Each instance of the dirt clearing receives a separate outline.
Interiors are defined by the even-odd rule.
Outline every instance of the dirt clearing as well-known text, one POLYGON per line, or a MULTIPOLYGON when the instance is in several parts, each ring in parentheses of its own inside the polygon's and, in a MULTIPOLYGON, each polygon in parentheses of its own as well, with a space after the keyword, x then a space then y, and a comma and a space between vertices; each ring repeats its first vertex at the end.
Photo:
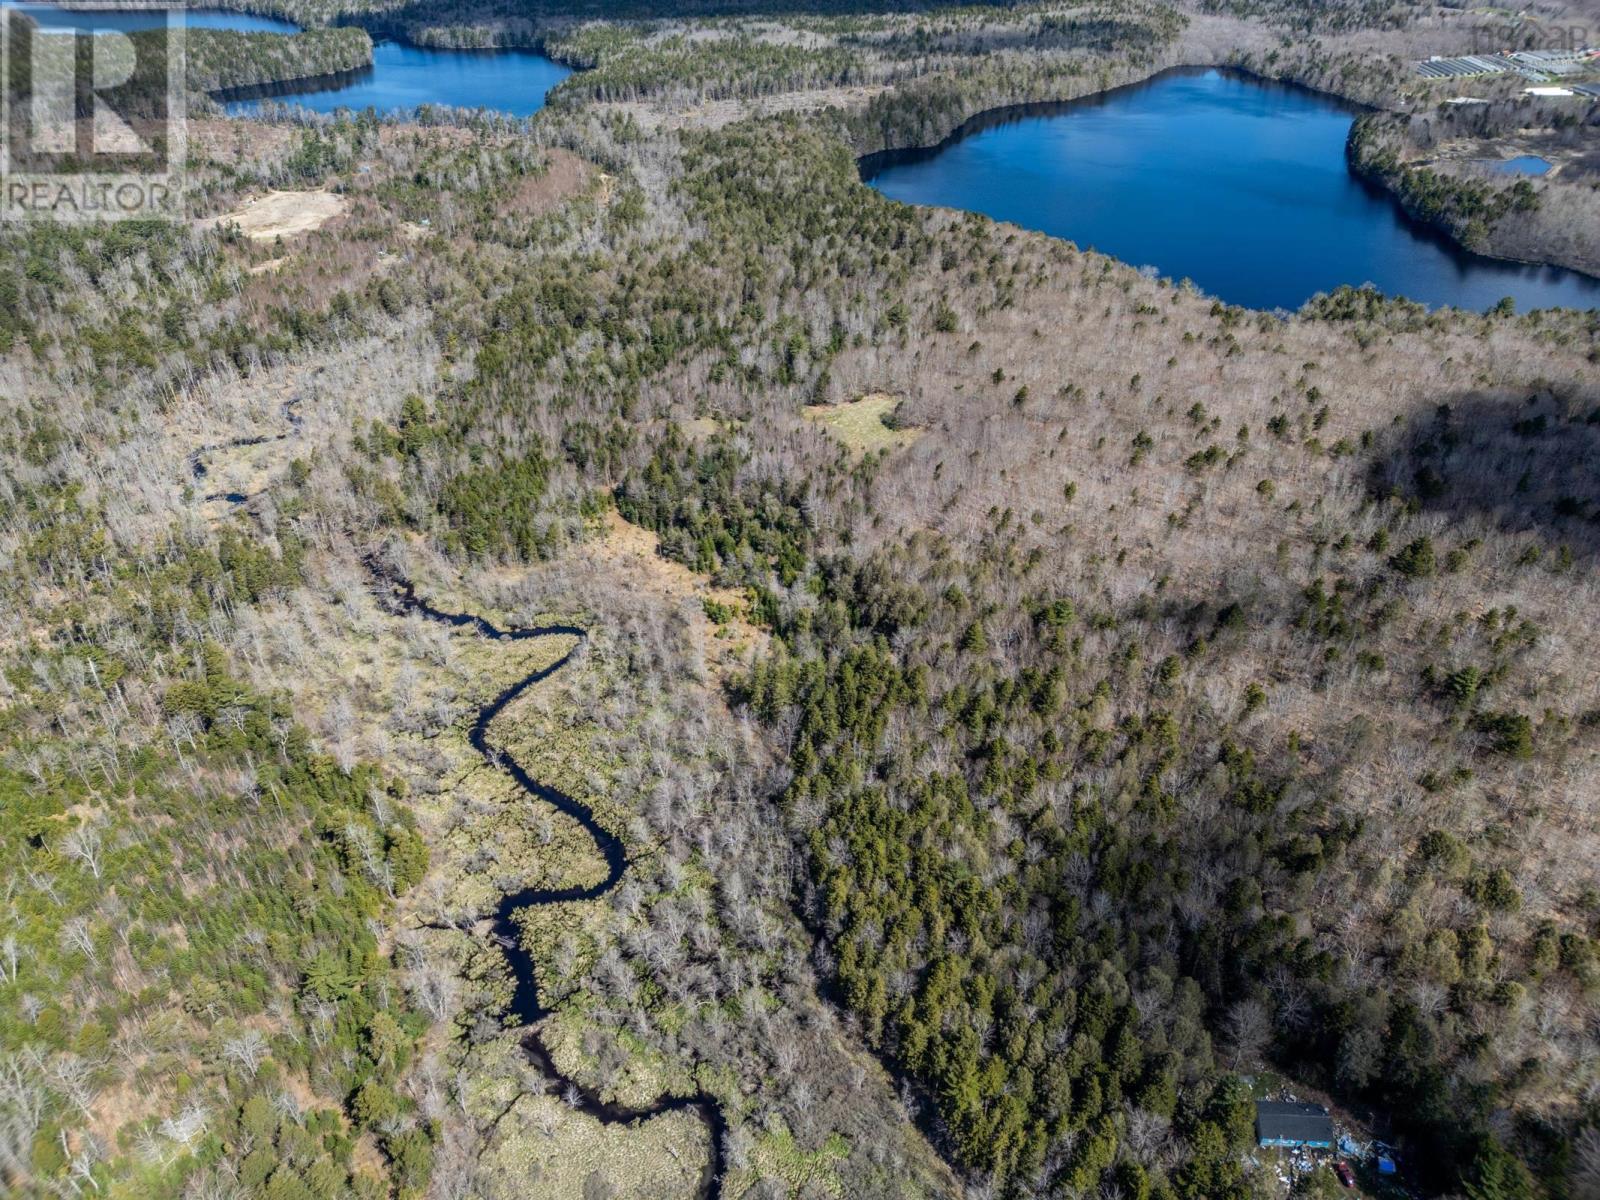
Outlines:
POLYGON ((245 236, 255 241, 269 241, 280 237, 287 238, 317 230, 348 208, 349 201, 339 194, 319 189, 311 191, 274 191, 246 202, 232 212, 200 222, 203 227, 235 227, 245 236))

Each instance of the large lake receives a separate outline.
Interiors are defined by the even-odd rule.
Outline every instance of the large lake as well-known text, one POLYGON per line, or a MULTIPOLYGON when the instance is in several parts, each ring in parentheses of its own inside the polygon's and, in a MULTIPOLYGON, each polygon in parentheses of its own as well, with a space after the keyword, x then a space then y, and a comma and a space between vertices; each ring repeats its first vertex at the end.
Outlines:
POLYGON ((1317 292, 1363 283, 1428 304, 1483 310, 1509 295, 1521 311, 1539 306, 1600 307, 1600 282, 1575 272, 1506 263, 1463 252, 1439 235, 1409 219, 1389 196, 1350 174, 1343 151, 1354 111, 1322 95, 1215 70, 1170 72, 1143 84, 1067 104, 1008 110, 977 119, 936 149, 875 156, 862 164, 870 184, 897 201, 970 210, 1067 239, 1175 279, 1188 278, 1210 295, 1247 307, 1296 309, 1317 292))

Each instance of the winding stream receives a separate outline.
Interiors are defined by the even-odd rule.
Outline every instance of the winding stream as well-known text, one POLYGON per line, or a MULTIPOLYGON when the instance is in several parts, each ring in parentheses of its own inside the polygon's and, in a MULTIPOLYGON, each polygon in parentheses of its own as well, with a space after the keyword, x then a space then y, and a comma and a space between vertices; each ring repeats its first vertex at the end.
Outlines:
POLYGON ((501 629, 480 615, 442 611, 417 596, 415 586, 369 559, 367 565, 398 611, 417 613, 430 620, 499 641, 521 641, 563 636, 578 639, 558 660, 513 682, 479 710, 469 732, 469 742, 489 766, 507 773, 527 795, 550 804, 574 820, 588 833, 606 863, 606 876, 597 884, 559 888, 528 887, 504 895, 492 915, 491 935, 506 957, 515 983, 508 1011, 524 1031, 520 1044, 529 1060, 566 1093, 579 1097, 581 1110, 603 1124, 632 1124, 669 1112, 688 1110, 697 1113, 708 1127, 710 1139, 708 1166, 701 1179, 700 1194, 706 1200, 720 1200, 726 1122, 719 1104, 703 1091, 691 1097, 664 1097, 647 1106, 631 1107, 604 1101, 599 1095, 560 1073, 535 1026, 552 1012, 540 1002, 532 955, 524 945, 513 915, 521 908, 597 899, 616 887, 630 863, 623 841, 600 825, 590 808, 560 790, 533 778, 511 754, 489 741, 489 727, 508 705, 531 687, 566 667, 588 636, 585 628, 567 624, 501 629))
MULTIPOLYGON (((297 395, 281 405, 281 414, 290 427, 288 431, 273 435, 252 435, 204 445, 191 452, 187 458, 187 464, 192 480, 198 483, 206 478, 209 473, 208 456, 216 451, 260 445, 287 440, 300 434, 303 426, 303 418, 299 412, 301 398, 297 395)), ((233 504, 242 504, 253 497, 247 494, 236 492, 214 492, 204 495, 206 501, 226 501, 233 504)))
MULTIPOLYGON (((471 745, 491 768, 506 772, 528 797, 546 802, 577 822, 589 834, 606 865, 606 876, 597 884, 555 888, 528 887, 504 895, 491 916, 491 937, 504 954, 515 982, 508 1012, 523 1033, 519 1043, 527 1059, 580 1109, 603 1125, 631 1125, 669 1112, 692 1111, 707 1125, 709 1139, 708 1161, 698 1191, 701 1200, 721 1200, 726 1120, 718 1101, 703 1091, 692 1096, 662 1097, 646 1106, 628 1106, 606 1101, 594 1090, 561 1073, 535 1027, 553 1011, 541 1004, 532 955, 525 946, 514 916, 521 908, 598 899, 616 887, 631 863, 622 840, 599 823, 589 807, 565 793, 534 778, 511 754, 490 742, 489 727, 508 706, 530 688, 564 668, 588 638, 584 627, 567 624, 501 629, 481 615, 444 611, 417 596, 414 584, 388 570, 372 556, 363 562, 396 613, 415 612, 427 619, 498 641, 527 641, 550 637, 573 637, 576 643, 555 661, 516 680, 478 710, 467 737, 471 745)), ((186 457, 190 476, 198 482, 209 474, 208 456, 219 450, 252 446, 299 436, 303 428, 298 396, 282 404, 281 413, 291 428, 282 433, 237 438, 202 446, 186 457)), ((243 505, 253 497, 236 493, 213 493, 205 498, 243 505)))

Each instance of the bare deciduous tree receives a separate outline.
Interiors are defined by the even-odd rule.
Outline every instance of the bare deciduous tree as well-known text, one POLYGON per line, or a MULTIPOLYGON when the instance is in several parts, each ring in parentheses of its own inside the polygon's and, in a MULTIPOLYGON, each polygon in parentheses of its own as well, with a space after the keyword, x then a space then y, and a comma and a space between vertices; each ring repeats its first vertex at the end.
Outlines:
POLYGON ((225 1040, 223 1050, 226 1058, 239 1064, 249 1076, 254 1077, 268 1053, 269 1048, 266 1040, 260 1031, 252 1028, 245 1030, 235 1037, 225 1040))
POLYGON ((63 838, 62 850, 70 858, 81 863, 97 881, 101 878, 102 868, 103 839, 99 825, 91 822, 78 825, 63 838))

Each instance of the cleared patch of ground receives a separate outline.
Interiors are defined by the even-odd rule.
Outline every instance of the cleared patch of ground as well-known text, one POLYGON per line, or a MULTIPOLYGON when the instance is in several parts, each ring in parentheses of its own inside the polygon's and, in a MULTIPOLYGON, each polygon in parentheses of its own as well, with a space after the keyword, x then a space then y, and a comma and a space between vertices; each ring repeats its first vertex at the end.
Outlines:
POLYGON ((854 453, 861 455, 896 449, 911 444, 919 435, 919 430, 889 427, 888 419, 899 405, 899 398, 885 393, 868 393, 857 400, 843 404, 807 406, 804 410, 804 417, 819 424, 854 453))
POLYGON ((1592 140, 1575 140, 1540 130, 1532 130, 1485 138, 1454 138, 1440 142, 1430 153, 1415 160, 1415 164, 1457 170, 1469 175, 1482 175, 1501 186, 1524 176, 1495 171, 1496 163, 1520 157, 1544 158, 1550 164, 1545 174, 1525 176, 1533 182, 1549 183, 1568 173, 1578 177, 1585 173, 1585 159, 1595 148, 1592 140))
POLYGON ((598 183, 603 200, 609 197, 611 178, 571 152, 553 147, 547 153, 546 165, 543 170, 520 179, 501 201, 497 211, 503 216, 517 213, 538 214, 554 211, 574 197, 582 194, 598 183))
POLYGON ((228 213, 200 221, 202 227, 233 227, 246 237, 256 241, 270 241, 280 237, 287 238, 318 230, 346 210, 349 201, 339 194, 319 189, 308 191, 273 191, 250 200, 228 213))
POLYGON ((752 653, 765 649, 768 635, 748 619, 748 598, 740 591, 712 586, 706 579, 680 564, 659 555, 659 538, 652 532, 629 523, 613 510, 606 513, 604 535, 582 551, 615 577, 628 580, 631 586, 677 604, 686 613, 695 639, 707 664, 718 677, 745 667, 752 653))
POLYGON ((192 118, 187 125, 187 134, 191 150, 205 161, 228 165, 261 164, 279 159, 291 152, 300 140, 300 133, 288 124, 278 125, 218 118, 192 118))

